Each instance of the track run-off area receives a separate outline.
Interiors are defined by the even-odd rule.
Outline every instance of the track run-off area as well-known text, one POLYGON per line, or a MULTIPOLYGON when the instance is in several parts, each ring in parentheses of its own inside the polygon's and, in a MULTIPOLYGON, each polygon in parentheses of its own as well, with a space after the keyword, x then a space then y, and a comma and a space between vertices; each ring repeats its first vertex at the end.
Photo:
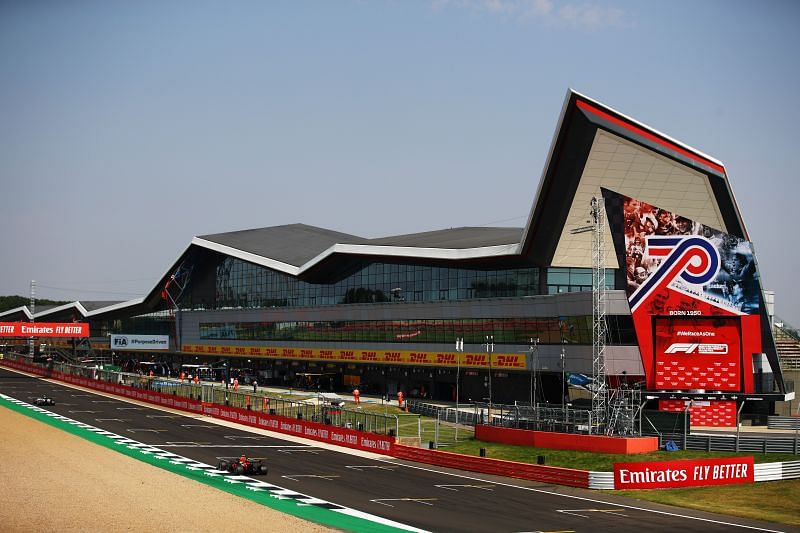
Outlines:
POLYGON ((133 458, 277 510, 338 529, 350 531, 491 531, 495 532, 554 531, 714 531, 786 531, 791 529, 779 525, 641 502, 604 493, 427 466, 360 451, 335 447, 281 434, 166 409, 0 368, 0 407, 13 410, 133 458), (270 471, 267 476, 238 476, 216 470, 219 459, 242 455, 265 459, 270 471), (44 394, 55 399, 55 406, 35 407, 32 400, 44 394))

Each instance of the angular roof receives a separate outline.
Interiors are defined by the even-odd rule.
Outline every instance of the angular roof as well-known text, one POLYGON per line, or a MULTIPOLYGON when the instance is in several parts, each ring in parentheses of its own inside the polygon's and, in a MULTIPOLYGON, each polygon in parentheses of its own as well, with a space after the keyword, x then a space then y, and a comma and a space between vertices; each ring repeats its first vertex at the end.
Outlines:
POLYGON ((356 244, 365 244, 368 239, 326 229, 302 224, 285 225, 200 236, 199 239, 258 256, 267 257, 279 262, 298 267, 305 263, 337 243, 356 244))
POLYGON ((489 246, 515 244, 520 242, 523 230, 522 228, 480 227, 461 227, 442 230, 372 239, 368 242, 373 245, 432 248, 457 249, 477 248, 489 246))
POLYGON ((29 310, 28 306, 24 306, 5 311, 0 313, 0 318, 10 319, 15 318, 19 320, 41 319, 74 309, 84 318, 93 314, 110 309, 124 302, 118 301, 88 301, 81 300, 59 305, 36 305, 36 312, 32 315, 29 310))

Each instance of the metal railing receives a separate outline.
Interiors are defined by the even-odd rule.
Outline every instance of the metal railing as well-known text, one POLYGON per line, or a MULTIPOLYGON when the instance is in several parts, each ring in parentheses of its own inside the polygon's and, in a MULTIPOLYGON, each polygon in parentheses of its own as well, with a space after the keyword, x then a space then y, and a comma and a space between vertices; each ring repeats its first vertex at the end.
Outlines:
MULTIPOLYGON (((169 377, 151 376, 107 370, 64 363, 54 363, 47 365, 32 363, 30 359, 16 357, 11 355, 8 359, 22 362, 65 374, 111 383, 130 386, 134 388, 169 395, 259 412, 266 414, 306 420, 345 428, 398 437, 400 430, 400 424, 397 415, 334 406, 316 397, 303 400, 288 399, 263 391, 238 390, 215 383, 200 382, 196 384, 169 377)), ((417 430, 416 437, 421 436, 417 430)))
POLYGON ((476 403, 474 416, 477 423, 511 428, 566 433, 576 433, 589 434, 594 426, 595 421, 591 409, 580 409, 567 405, 563 406, 548 404, 532 406, 528 404, 492 404, 490 409, 489 403, 476 403))
POLYGON ((688 435, 681 433, 662 433, 655 435, 659 440, 659 448, 664 448, 671 440, 681 449, 711 452, 748 452, 761 454, 778 453, 800 455, 800 440, 797 436, 777 437, 729 435, 688 435))
POLYGON ((767 427, 770 429, 779 429, 800 430, 800 417, 796 416, 767 416, 767 427))

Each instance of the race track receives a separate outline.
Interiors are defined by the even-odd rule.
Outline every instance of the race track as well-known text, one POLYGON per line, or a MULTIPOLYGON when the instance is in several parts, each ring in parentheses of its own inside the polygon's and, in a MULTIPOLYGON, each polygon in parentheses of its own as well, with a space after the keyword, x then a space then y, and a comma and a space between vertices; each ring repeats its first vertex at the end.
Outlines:
POLYGON ((281 492, 323 507, 344 507, 401 524, 412 530, 474 532, 571 531, 640 531, 645 528, 655 531, 711 532, 749 529, 766 531, 787 530, 771 524, 633 501, 608 494, 472 473, 445 470, 349 450, 341 451, 299 439, 289 439, 273 433, 221 423, 200 415, 187 415, 19 374, 6 369, 0 369, 0 393, 30 403, 38 396, 46 394, 54 398, 57 405, 45 409, 163 451, 210 465, 216 465, 219 458, 237 456, 242 453, 267 459, 269 476, 253 478, 287 491, 281 492))

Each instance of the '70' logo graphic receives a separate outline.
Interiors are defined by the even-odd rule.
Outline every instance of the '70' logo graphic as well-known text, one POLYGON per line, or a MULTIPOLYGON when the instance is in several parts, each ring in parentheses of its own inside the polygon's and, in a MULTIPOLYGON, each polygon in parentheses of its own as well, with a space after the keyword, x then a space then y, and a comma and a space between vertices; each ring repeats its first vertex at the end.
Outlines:
POLYGON ((668 285, 675 279, 679 277, 687 283, 693 285, 703 285, 716 278, 720 268, 720 256, 714 244, 706 238, 699 236, 680 237, 668 236, 647 236, 647 252, 649 256, 664 258, 659 266, 636 291, 630 298, 630 303, 632 311, 653 292, 660 288, 668 285))

